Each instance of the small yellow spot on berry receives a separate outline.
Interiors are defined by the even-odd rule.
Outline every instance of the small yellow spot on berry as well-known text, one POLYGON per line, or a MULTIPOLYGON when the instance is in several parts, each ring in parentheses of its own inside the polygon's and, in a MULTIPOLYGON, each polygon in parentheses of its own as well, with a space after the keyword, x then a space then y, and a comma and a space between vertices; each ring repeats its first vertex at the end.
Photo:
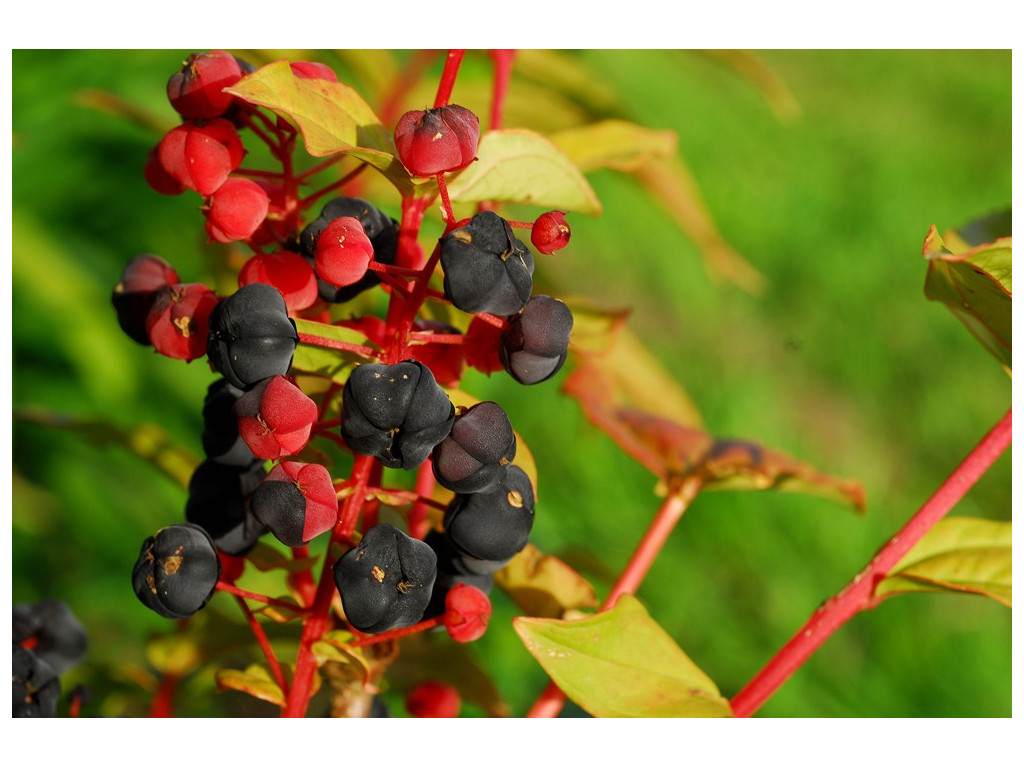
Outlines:
POLYGON ((518 491, 512 490, 507 494, 507 498, 510 505, 518 509, 523 507, 524 504, 522 495, 518 491))
POLYGON ((371 571, 371 574, 378 583, 383 583, 386 573, 379 565, 375 565, 371 571))

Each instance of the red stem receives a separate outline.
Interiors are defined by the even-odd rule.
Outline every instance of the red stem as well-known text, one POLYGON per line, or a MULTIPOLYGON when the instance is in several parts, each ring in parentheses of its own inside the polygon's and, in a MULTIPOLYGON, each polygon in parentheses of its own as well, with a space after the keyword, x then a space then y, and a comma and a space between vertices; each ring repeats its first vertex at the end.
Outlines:
POLYGON ((232 584, 222 581, 218 581, 216 587, 217 590, 229 593, 239 598, 247 598, 259 602, 288 609, 293 611, 302 609, 291 603, 273 598, 236 587, 232 584))
POLYGON ((154 718, 169 718, 174 716, 174 698, 178 685, 179 677, 172 674, 164 674, 162 678, 158 689, 151 703, 149 717, 154 718))
POLYGON ((445 613, 407 627, 394 629, 375 635, 368 635, 360 637, 349 644, 351 646, 360 647, 397 639, 434 628, 443 624, 445 619, 445 613))
MULTIPOLYGON (((701 489, 700 478, 690 477, 681 484, 676 491, 669 495, 659 508, 651 524, 636 548, 630 560, 599 610, 606 611, 624 594, 632 594, 637 590, 681 517, 701 489)), ((529 718, 556 717, 565 704, 565 694, 551 681, 535 702, 527 714, 529 718)))
POLYGON ((317 336, 312 334, 299 333, 299 342, 324 348, 353 352, 365 357, 378 358, 379 353, 372 348, 317 336))
POLYGON ((494 64, 494 86, 490 119, 490 130, 496 130, 500 128, 502 121, 504 102, 511 76, 512 64, 516 51, 514 50, 497 49, 490 52, 491 57, 494 64))
POLYGON ((811 618, 733 698, 731 704, 735 717, 749 717, 840 627, 859 611, 874 607, 879 601, 874 593, 877 585, 902 558, 966 493, 1012 442, 1012 408, 981 441, 898 533, 891 538, 845 588, 815 611, 811 618))
POLYGON ((422 539, 426 536, 428 529, 426 514, 428 505, 423 500, 431 498, 436 482, 432 469, 432 461, 429 457, 419 468, 415 488, 417 499, 413 506, 408 519, 409 535, 417 539, 422 539))
POLYGON ((275 655, 266 633, 243 598, 236 595, 236 600, 241 608, 252 631, 266 659, 272 675, 286 697, 288 693, 288 685, 282 669, 275 655))
POLYGON ((445 107, 449 102, 452 91, 461 62, 465 53, 465 49, 453 49, 448 52, 445 63, 434 104, 434 108, 445 107))

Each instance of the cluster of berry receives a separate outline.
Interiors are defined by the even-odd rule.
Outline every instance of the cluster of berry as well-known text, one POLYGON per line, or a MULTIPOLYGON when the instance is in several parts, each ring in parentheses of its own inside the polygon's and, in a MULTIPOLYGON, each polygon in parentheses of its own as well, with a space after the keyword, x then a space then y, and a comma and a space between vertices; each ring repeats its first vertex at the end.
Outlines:
MULTIPOLYGON (((329 531, 352 546, 332 566, 347 625, 361 633, 378 634, 440 615, 456 641, 474 640, 486 629, 492 575, 526 544, 534 518, 534 490, 529 476, 515 464, 516 437, 506 412, 494 401, 457 409, 440 384, 457 384, 464 362, 489 372, 503 368, 520 383, 533 384, 552 378, 565 361, 574 317, 559 299, 533 294, 534 257, 505 218, 486 210, 463 222, 451 221, 431 260, 419 270, 395 266, 404 232, 396 221, 364 199, 340 196, 323 205, 319 215, 303 226, 302 212, 319 194, 302 199, 287 167, 278 186, 240 176, 244 150, 237 128, 261 124, 254 136, 295 136, 292 127, 223 92, 251 68, 225 51, 193 55, 167 85, 170 102, 183 119, 153 150, 145 174, 156 191, 173 195, 189 188, 203 196, 207 235, 218 242, 243 241, 255 251, 239 272, 237 292, 222 298, 206 285, 181 283, 175 270, 156 255, 140 255, 128 263, 111 297, 122 328, 134 340, 172 358, 189 361, 205 356, 220 377, 209 386, 203 408, 203 461, 191 476, 184 523, 170 524, 145 541, 133 571, 133 588, 143 604, 167 618, 185 618, 202 609, 237 564, 267 532, 294 549, 329 531), (435 481, 454 493, 440 529, 418 539, 388 524, 372 524, 365 531, 344 530, 338 492, 349 481, 333 479, 327 466, 293 460, 325 423, 336 408, 344 447, 391 469, 416 470, 429 459, 435 481), (317 403, 289 376, 300 336, 294 318, 312 318, 358 329, 380 353, 352 369, 338 399, 333 389, 317 403), (475 316, 465 334, 417 317, 430 276, 439 260, 444 276, 442 300, 475 316), (330 309, 383 282, 406 323, 372 317, 336 319, 330 309)), ((451 105, 405 114, 393 135, 399 159, 413 175, 439 177, 475 160, 480 123, 470 110, 451 105)), ((568 243, 569 229, 562 212, 549 212, 531 226, 536 250, 551 254, 568 243)), ((323 64, 292 63, 295 77, 337 80, 323 64)))
MULTIPOLYGON (((87 646, 87 636, 83 626, 65 604, 50 600, 45 600, 35 604, 15 604, 12 613, 12 717, 54 717, 61 691, 60 676, 83 659, 87 646)), ((80 697, 72 695, 73 706, 80 697)))

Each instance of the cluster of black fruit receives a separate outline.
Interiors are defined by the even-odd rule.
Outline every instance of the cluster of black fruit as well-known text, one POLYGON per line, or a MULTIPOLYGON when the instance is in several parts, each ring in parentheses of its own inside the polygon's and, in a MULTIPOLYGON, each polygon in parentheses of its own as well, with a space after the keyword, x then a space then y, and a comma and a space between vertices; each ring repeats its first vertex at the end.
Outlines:
POLYGON ((65 604, 50 600, 45 600, 35 604, 17 604, 13 606, 12 639, 12 717, 54 717, 61 692, 60 675, 80 662, 86 653, 87 637, 83 626, 65 604))
MULTIPOLYGON (((525 546, 534 518, 534 492, 528 476, 514 464, 516 438, 504 409, 489 401, 458 412, 427 366, 413 358, 393 365, 365 364, 354 369, 343 390, 341 434, 352 452, 372 456, 389 468, 415 469, 431 456, 437 482, 456 493, 444 517, 444 531, 419 541, 388 525, 373 526, 333 567, 348 623, 361 632, 377 633, 409 625, 443 609, 445 592, 460 581, 489 589, 493 573, 525 546)), ((235 403, 270 377, 287 375, 299 337, 280 291, 270 284, 250 283, 214 305, 208 316, 207 359, 222 377, 209 386, 203 410, 205 459, 192 474, 184 522, 166 526, 144 542, 133 572, 133 588, 142 603, 167 618, 186 618, 206 606, 221 577, 221 553, 243 557, 272 526, 270 518, 302 519, 301 493, 298 507, 254 514, 253 496, 268 476, 263 460, 256 458, 239 435, 235 403)), ((550 378, 565 360, 573 316, 562 302, 545 296, 531 297, 534 259, 503 218, 487 211, 442 238, 440 256, 445 275, 445 294, 455 306, 470 313, 485 312, 508 318, 497 355, 519 382, 530 384, 550 378)), ((296 238, 295 249, 312 262, 320 233, 336 218, 358 218, 373 246, 375 260, 387 264, 394 262, 398 238, 398 223, 362 199, 343 197, 330 201, 296 238)), ((379 281, 372 270, 358 283, 340 288, 319 280, 320 298, 333 303, 345 302, 379 281)), ((121 294, 114 303, 120 312, 125 300, 121 294)), ((292 498, 286 494, 263 494, 269 498, 292 498)))

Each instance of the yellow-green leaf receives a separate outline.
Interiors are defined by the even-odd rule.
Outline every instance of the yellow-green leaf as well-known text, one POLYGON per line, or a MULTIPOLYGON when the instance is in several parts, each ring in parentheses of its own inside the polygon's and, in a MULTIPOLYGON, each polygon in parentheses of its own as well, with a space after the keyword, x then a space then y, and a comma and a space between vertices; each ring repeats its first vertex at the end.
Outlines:
MULTIPOLYGON (((925 288, 926 297, 944 304, 1000 363, 1008 373, 1012 368, 1012 237, 1006 237, 956 253, 950 249, 933 224, 924 243, 923 254, 928 261, 925 288)), ((951 238, 962 242, 961 237, 954 232, 951 238)))
POLYGON ((633 172, 653 158, 662 158, 674 155, 677 147, 677 137, 675 131, 650 129, 624 120, 609 119, 588 125, 562 131, 550 136, 550 140, 557 146, 583 171, 605 168, 626 172, 633 172))
POLYGON ((954 517, 941 520, 928 532, 876 587, 875 594, 882 598, 899 593, 922 591, 973 593, 989 597, 1009 607, 1012 605, 1012 521, 995 521, 962 517, 954 517))
POLYGON ((494 575, 494 584, 508 594, 527 616, 550 618, 562 618, 568 610, 583 608, 597 608, 598 600, 594 588, 587 580, 559 558, 543 553, 530 543, 512 559, 494 575))
POLYGON ((219 670, 216 674, 216 682, 219 690, 229 689, 243 692, 260 699, 283 707, 285 703, 285 696, 279 685, 275 682, 270 673, 264 666, 257 664, 252 664, 243 671, 227 669, 219 670))
POLYGON ((597 216, 601 211, 601 204, 589 183, 569 157, 547 138, 526 129, 488 131, 480 140, 476 161, 455 176, 447 186, 451 200, 457 202, 473 202, 492 201, 527 204, 597 216))
POLYGON ((341 83, 300 78, 293 75, 288 61, 278 61, 260 68, 226 90, 246 102, 267 108, 292 122, 301 133, 308 152, 316 157, 342 153, 361 160, 383 173, 402 194, 410 194, 414 188, 412 178, 396 157, 391 135, 370 107, 354 89, 341 83))
POLYGON ((190 634, 176 632, 172 634, 154 637, 146 643, 145 652, 147 662, 155 669, 164 674, 182 677, 195 670, 202 660, 202 652, 197 638, 190 634))
POLYGON ((650 616, 637 599, 625 594, 611 610, 586 619, 568 621, 564 620, 517 617, 513 620, 517 632, 529 651, 563 692, 586 711, 597 717, 731 717, 729 702, 721 696, 715 684, 650 616))
POLYGON ((260 541, 246 554, 246 559, 259 570, 264 572, 279 569, 289 572, 296 572, 311 569, 319 558, 319 555, 307 558, 294 558, 288 556, 266 542, 260 541))

